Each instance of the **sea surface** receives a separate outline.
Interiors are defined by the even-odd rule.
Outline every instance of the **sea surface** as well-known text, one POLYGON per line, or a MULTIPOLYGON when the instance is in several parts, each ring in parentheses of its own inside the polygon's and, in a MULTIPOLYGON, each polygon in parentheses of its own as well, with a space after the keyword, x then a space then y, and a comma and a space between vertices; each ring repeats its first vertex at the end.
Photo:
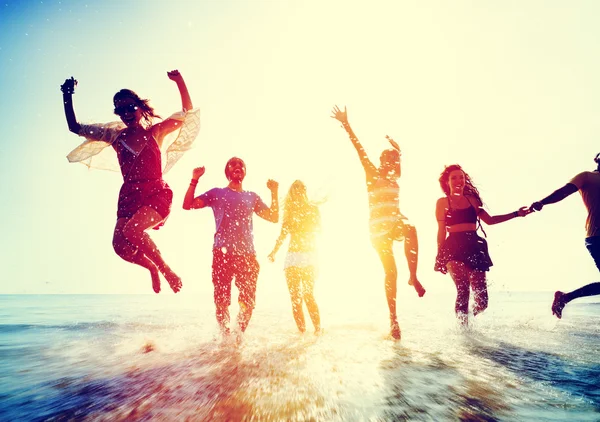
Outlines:
MULTIPOLYGON (((259 301, 246 334, 221 337, 216 327, 212 297, 165 293, 150 295, 0 295, 0 421, 56 421, 79 420, 104 421, 414 421, 600 421, 600 298, 585 298, 568 304, 560 321, 550 314, 552 292, 490 292, 490 308, 471 322, 469 329, 458 328, 453 315, 453 295, 428 293, 422 300, 413 295, 398 298, 402 340, 391 340, 382 288, 371 296, 349 300, 317 297, 321 309, 324 332, 316 337, 307 315, 308 333, 298 334, 287 298, 259 301)), ((234 298, 232 308, 233 322, 238 308, 234 298)))

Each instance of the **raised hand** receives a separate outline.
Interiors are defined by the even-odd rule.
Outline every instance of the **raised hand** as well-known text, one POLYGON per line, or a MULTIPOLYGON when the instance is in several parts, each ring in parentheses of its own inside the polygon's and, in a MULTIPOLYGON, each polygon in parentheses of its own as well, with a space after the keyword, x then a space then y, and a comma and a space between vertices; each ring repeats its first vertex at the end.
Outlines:
POLYGON ((348 121, 347 112, 346 107, 344 107, 344 111, 341 111, 339 107, 336 104, 332 110, 332 114, 330 117, 335 119, 341 122, 342 123, 347 123, 348 121))
POLYGON ((176 82, 183 80, 182 76, 178 70, 173 70, 168 72, 167 71, 168 78, 176 82))
POLYGON ((66 79, 64 83, 60 86, 61 91, 65 94, 73 94, 74 92, 75 87, 77 84, 77 80, 73 79, 75 78, 73 77, 66 79))
POLYGON ((278 190, 278 186, 279 186, 278 182, 272 179, 269 179, 267 182, 267 188, 273 192, 278 190))
POLYGON ((199 179, 205 172, 205 168, 203 165, 202 167, 198 167, 193 170, 193 178, 195 179, 199 179))
POLYGON ((386 139, 389 141, 393 148, 397 150, 398 151, 400 151, 400 147, 398 143, 395 142, 392 138, 387 135, 386 134, 386 139))

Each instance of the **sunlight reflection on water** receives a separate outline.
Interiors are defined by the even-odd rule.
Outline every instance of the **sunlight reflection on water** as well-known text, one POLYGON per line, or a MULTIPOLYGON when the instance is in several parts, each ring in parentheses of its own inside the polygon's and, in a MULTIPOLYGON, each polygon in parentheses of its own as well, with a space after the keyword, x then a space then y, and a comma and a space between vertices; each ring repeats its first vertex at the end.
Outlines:
MULTIPOLYGON (((533 416, 542 420, 595 420, 599 404, 600 365, 596 351, 600 330, 587 326, 582 330, 563 321, 548 323, 546 303, 530 303, 527 312, 518 311, 521 303, 493 297, 492 307, 467 330, 457 328, 446 297, 431 296, 425 299, 406 299, 401 312, 402 340, 396 343, 388 337, 385 315, 377 305, 356 310, 350 315, 323 309, 324 335, 297 334, 287 303, 269 304, 255 314, 243 341, 237 342, 234 335, 222 340, 217 332, 211 308, 184 307, 175 300, 158 302, 143 298, 124 310, 114 310, 113 320, 103 320, 83 311, 78 324, 62 324, 37 332, 35 344, 43 346, 34 357, 43 365, 28 367, 21 391, 12 386, 7 416, 99 420, 299 420, 347 421, 352 420, 527 420, 533 416), (29 407, 22 405, 31 399, 31 385, 37 393, 29 407), (566 340, 575 347, 564 349, 566 340)), ((586 319, 597 318, 597 314, 586 314, 586 319)))

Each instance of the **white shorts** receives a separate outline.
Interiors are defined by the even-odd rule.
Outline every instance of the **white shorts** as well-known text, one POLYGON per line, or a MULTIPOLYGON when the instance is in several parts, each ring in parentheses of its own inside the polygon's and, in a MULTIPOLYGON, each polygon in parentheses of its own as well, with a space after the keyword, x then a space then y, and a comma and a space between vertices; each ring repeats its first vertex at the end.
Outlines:
POLYGON ((299 268, 308 267, 313 267, 316 269, 318 264, 316 252, 312 251, 310 252, 288 252, 285 259, 284 265, 284 269, 292 267, 301 267, 299 268))

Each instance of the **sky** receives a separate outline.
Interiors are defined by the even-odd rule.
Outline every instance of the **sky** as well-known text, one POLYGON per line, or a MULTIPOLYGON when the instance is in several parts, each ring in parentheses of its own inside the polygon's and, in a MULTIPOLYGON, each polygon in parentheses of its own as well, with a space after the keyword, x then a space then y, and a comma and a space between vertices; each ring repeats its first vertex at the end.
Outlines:
MULTIPOLYGON (((371 1, 367 2, 262 0, 182 1, 23 1, 3 0, 0 6, 0 114, 3 118, 0 197, 2 275, 0 293, 151 293, 148 272, 119 259, 111 247, 121 175, 66 162, 66 154, 83 140, 67 130, 59 85, 73 75, 79 82, 73 101, 79 122, 113 122, 112 96, 121 88, 130 88, 149 100, 159 114, 165 117, 180 109, 180 96, 166 72, 178 68, 185 79, 195 107, 200 107, 202 128, 194 146, 164 178, 174 190, 173 210, 165 226, 151 234, 169 265, 182 276, 186 293, 209 292, 213 218, 211 210, 182 211, 181 204, 194 166, 207 167, 196 193, 227 184, 223 172, 226 160, 235 155, 245 159, 248 173, 244 185, 269 202, 268 178, 279 181, 281 200, 294 179, 304 180, 312 197, 324 196, 320 283, 332 292, 373 286, 382 290, 383 273, 368 240, 366 187, 362 167, 344 130, 330 116, 333 105, 346 106, 351 125, 374 163, 387 145, 385 134, 395 139, 402 148, 401 208, 418 230, 420 248, 419 277, 428 290, 453 291, 451 279, 433 271, 436 243, 435 201, 442 195, 437 180, 445 165, 460 163, 476 183, 491 215, 508 213, 550 194, 582 170, 594 170, 593 156, 598 152, 600 98, 599 3, 594 1, 371 1)), ((494 266, 488 275, 491 290, 570 290, 596 280, 598 273, 583 244, 585 212, 579 193, 528 217, 485 228, 494 266)), ((255 218, 255 241, 263 279, 282 280, 283 248, 275 265, 266 261, 280 226, 255 218)), ((409 278, 401 244, 396 247, 400 285, 409 278)))

